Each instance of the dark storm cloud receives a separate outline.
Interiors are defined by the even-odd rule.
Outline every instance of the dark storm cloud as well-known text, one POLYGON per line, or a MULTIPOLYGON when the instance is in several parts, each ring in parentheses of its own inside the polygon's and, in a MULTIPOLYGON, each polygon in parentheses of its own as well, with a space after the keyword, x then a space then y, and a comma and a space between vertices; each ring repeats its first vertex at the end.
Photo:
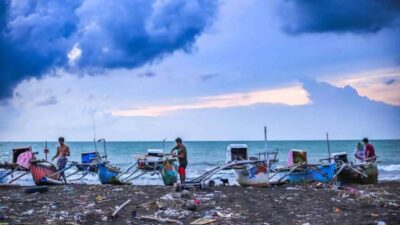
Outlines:
POLYGON ((217 1, 213 0, 118 0, 114 1, 104 0, 28 0, 24 1, 14 0, 0 0, 0 100, 11 96, 13 88, 22 80, 33 77, 39 78, 50 71, 56 68, 70 69, 89 72, 99 69, 126 68, 134 68, 153 61, 178 50, 190 51, 195 40, 213 20, 217 7, 217 1))
POLYGON ((400 20, 400 0, 288 0, 280 2, 280 13, 284 22, 284 30, 289 34, 334 32, 343 33, 347 32, 360 33, 365 33, 376 32, 386 27, 393 26, 399 26, 400 20))

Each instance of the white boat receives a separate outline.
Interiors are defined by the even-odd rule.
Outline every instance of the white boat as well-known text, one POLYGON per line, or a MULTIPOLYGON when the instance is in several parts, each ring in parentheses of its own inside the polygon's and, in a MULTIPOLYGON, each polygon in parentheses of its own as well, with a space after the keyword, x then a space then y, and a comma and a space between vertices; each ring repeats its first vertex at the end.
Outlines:
POLYGON ((227 146, 226 159, 226 164, 233 162, 238 161, 248 160, 254 162, 252 163, 244 164, 230 167, 235 171, 236 177, 236 181, 242 186, 248 187, 251 186, 268 186, 271 184, 271 180, 277 173, 273 171, 274 165, 277 162, 276 157, 278 152, 267 152, 257 153, 258 157, 248 157, 248 149, 246 144, 231 144, 227 146))

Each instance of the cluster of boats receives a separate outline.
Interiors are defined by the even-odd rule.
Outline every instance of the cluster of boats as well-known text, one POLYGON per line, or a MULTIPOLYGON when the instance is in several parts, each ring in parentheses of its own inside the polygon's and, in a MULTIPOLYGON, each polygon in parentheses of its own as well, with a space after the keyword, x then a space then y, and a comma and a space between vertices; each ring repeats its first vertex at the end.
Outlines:
MULTIPOLYGON (((336 181, 347 183, 355 183, 372 184, 378 182, 378 172, 377 165, 374 160, 356 163, 349 160, 346 152, 332 153, 325 159, 321 159, 319 164, 309 164, 306 151, 293 149, 289 151, 286 164, 279 166, 277 156, 279 151, 265 151, 257 154, 253 157, 248 155, 248 148, 246 144, 229 144, 226 150, 226 163, 216 167, 195 178, 187 180, 182 186, 189 188, 194 187, 203 188, 216 183, 212 180, 221 170, 234 170, 237 182, 242 186, 268 186, 283 183, 289 183, 293 184, 313 181, 326 183, 336 181)), ((81 153, 81 162, 70 162, 63 170, 58 170, 55 165, 45 159, 37 159, 37 152, 33 152, 31 147, 13 148, 12 162, 0 162, 0 181, 3 185, 12 184, 23 177, 31 174, 35 185, 46 185, 70 183, 82 179, 89 174, 97 174, 101 184, 131 184, 136 179, 146 174, 159 175, 165 185, 170 186, 178 181, 177 164, 177 159, 170 154, 165 154, 163 149, 148 149, 147 154, 135 154, 133 163, 124 171, 110 164, 107 159, 106 144, 103 138, 104 145, 104 154, 100 155, 98 151, 81 153), (62 176, 67 170, 74 170, 67 175, 62 176), (70 179, 74 175, 78 175, 78 178, 70 179)))
POLYGON ((149 149, 147 154, 134 154, 134 162, 124 171, 112 165, 107 159, 106 143, 104 139, 100 139, 104 142, 104 152, 102 156, 98 150, 81 153, 81 162, 69 161, 66 167, 60 170, 52 163, 47 160, 47 146, 44 151, 46 155, 45 159, 37 159, 38 152, 33 152, 31 146, 15 148, 12 151, 12 157, 11 161, 0 162, 0 185, 11 185, 17 181, 30 174, 35 184, 39 186, 46 185, 65 184, 81 180, 89 174, 97 174, 99 180, 101 184, 129 184, 134 180, 142 176, 147 173, 160 175, 165 185, 170 186, 177 182, 178 175, 176 167, 177 163, 177 159, 170 154, 164 154, 162 149, 149 149), (74 175, 75 179, 71 179, 74 175))

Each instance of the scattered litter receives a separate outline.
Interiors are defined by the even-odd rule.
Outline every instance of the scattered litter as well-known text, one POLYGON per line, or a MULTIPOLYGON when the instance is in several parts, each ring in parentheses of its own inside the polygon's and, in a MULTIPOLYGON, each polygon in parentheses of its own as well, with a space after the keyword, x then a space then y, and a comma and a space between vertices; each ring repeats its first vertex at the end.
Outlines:
POLYGON ((96 201, 99 203, 105 200, 106 198, 100 195, 96 197, 96 201))
POLYGON ((197 206, 196 202, 194 200, 190 200, 186 202, 186 209, 189 210, 193 211, 196 210, 197 206))
POLYGON ((183 190, 180 195, 181 198, 186 199, 192 199, 193 198, 193 194, 192 194, 187 190, 183 190))
POLYGON ((293 187, 289 186, 291 187, 286 187, 286 190, 299 190, 301 189, 297 187, 293 187))
POLYGON ((216 216, 224 218, 231 218, 232 216, 232 214, 231 213, 227 214, 224 214, 218 211, 216 211, 215 214, 216 216))
POLYGON ((33 209, 26 211, 21 214, 23 215, 31 215, 35 212, 34 211, 33 209))

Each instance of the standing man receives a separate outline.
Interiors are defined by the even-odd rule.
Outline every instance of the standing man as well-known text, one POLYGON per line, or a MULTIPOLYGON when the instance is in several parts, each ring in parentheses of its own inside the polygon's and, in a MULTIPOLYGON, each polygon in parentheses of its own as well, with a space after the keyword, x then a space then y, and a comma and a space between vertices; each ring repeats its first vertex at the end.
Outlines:
POLYGON ((178 137, 175 141, 176 143, 176 145, 171 151, 172 154, 175 150, 177 150, 177 154, 174 154, 175 157, 178 157, 179 165, 179 167, 178 172, 180 176, 181 183, 182 185, 185 181, 186 175, 185 170, 187 166, 188 163, 187 158, 187 151, 185 146, 183 145, 182 140, 182 139, 178 137))
MULTIPOLYGON (((60 170, 64 169, 67 163, 67 156, 70 156, 70 152, 69 145, 68 147, 65 143, 64 144, 65 140, 63 137, 59 137, 58 142, 59 142, 59 146, 57 147, 57 151, 55 156, 52 159, 53 162, 54 160, 54 159, 58 158, 57 163, 58 170, 60 170)), ((60 175, 63 177, 65 182, 66 182, 66 180, 64 172, 63 171, 60 175)))
POLYGON ((376 158, 374 146, 371 144, 369 144, 369 142, 368 138, 364 138, 363 141, 363 142, 365 146, 365 157, 366 161, 375 161, 376 158))

